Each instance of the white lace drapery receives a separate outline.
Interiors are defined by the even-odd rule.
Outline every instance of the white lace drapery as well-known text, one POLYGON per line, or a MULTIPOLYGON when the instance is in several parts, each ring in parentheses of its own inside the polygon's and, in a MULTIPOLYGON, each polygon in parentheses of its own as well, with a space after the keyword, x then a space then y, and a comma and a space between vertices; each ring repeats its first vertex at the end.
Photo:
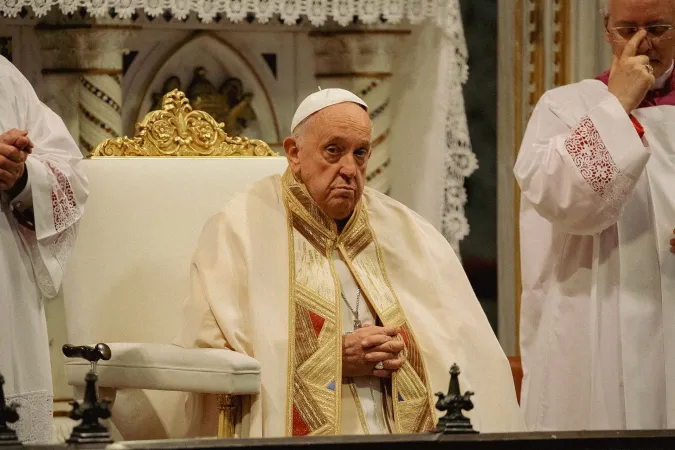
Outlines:
POLYGON ((439 85, 448 89, 443 97, 447 101, 442 104, 446 109, 441 114, 446 118, 445 129, 446 133, 445 140, 446 151, 444 160, 445 180, 443 207, 441 214, 441 231, 459 256, 459 243, 470 231, 464 208, 467 198, 464 182, 478 167, 477 159, 471 147, 463 94, 463 86, 468 78, 468 54, 461 16, 459 0, 449 0, 446 15, 437 18, 437 24, 443 29, 443 36, 440 48, 445 69, 439 77, 439 85))
POLYGON ((219 14, 234 22, 242 21, 249 14, 254 14, 259 23, 266 23, 277 14, 286 24, 295 25, 300 16, 305 16, 313 26, 322 26, 330 16, 339 24, 344 26, 352 22, 354 16, 358 16, 360 21, 365 24, 377 23, 382 18, 389 23, 396 24, 407 18, 413 24, 430 17, 437 17, 446 15, 454 1, 438 0, 0 0, 0 13, 13 17, 17 15, 23 7, 30 7, 36 15, 43 16, 55 5, 65 14, 75 13, 79 8, 85 8, 92 17, 105 17, 112 8, 121 19, 130 18, 136 10, 141 10, 151 16, 159 16, 168 11, 177 19, 182 20, 194 11, 202 22, 209 23, 219 14))
POLYGON ((471 149, 463 95, 463 86, 468 77, 467 50, 458 0, 449 0, 445 15, 412 27, 412 32, 397 55, 392 91, 393 113, 392 131, 390 136, 392 196, 414 210, 442 232, 455 251, 459 255, 459 242, 470 232, 464 209, 467 199, 464 181, 478 166, 476 157, 471 149))
POLYGON ((476 158, 471 148, 462 92, 462 87, 468 76, 467 61, 468 55, 460 13, 459 0, 0 0, 0 13, 13 18, 26 6, 38 16, 42 16, 55 6, 65 13, 73 13, 84 7, 92 17, 107 17, 112 9, 122 19, 130 18, 138 10, 152 16, 159 16, 168 11, 175 19, 183 20, 194 12, 203 23, 211 22, 219 15, 233 22, 241 22, 251 13, 259 23, 266 23, 277 16, 286 24, 293 25, 303 16, 314 26, 323 26, 329 18, 344 26, 352 23, 355 15, 362 24, 374 24, 383 21, 393 25, 405 21, 414 24, 431 19, 443 33, 442 43, 437 49, 441 74, 438 79, 440 97, 433 99, 420 99, 439 109, 434 117, 445 117, 445 142, 437 144, 443 146, 445 175, 445 181, 440 224, 432 215, 421 214, 440 228, 454 249, 458 252, 459 243, 470 231, 464 211, 466 200, 464 181, 477 167, 476 158))

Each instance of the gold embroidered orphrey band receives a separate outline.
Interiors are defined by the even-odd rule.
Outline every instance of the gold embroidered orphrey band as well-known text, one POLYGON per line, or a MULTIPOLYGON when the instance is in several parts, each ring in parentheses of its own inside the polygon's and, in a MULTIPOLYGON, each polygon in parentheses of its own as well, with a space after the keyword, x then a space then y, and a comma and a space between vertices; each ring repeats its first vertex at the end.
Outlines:
POLYGON ((383 326, 401 327, 400 339, 404 340, 406 363, 391 377, 395 433, 417 433, 431 430, 436 423, 429 380, 418 344, 390 284, 375 235, 370 226, 364 202, 360 201, 343 231, 338 235, 336 223, 318 208, 304 185, 288 169, 281 179, 283 200, 287 211, 289 250, 289 346, 288 361, 286 434, 290 436, 319 435, 334 435, 340 433, 342 370, 341 287, 333 262, 332 253, 337 250, 346 264, 366 299, 375 310, 383 326))

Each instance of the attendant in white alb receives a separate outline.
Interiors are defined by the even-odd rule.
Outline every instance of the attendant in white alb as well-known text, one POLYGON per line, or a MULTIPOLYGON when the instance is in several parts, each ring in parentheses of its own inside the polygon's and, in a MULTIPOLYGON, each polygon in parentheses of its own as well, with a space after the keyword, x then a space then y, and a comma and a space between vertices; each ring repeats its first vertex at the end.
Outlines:
POLYGON ((40 101, 29 83, 9 61, 0 56, 0 180, 0 334, 0 370, 5 380, 4 390, 7 401, 19 403, 20 421, 13 425, 23 442, 45 442, 51 440, 52 402, 52 385, 49 348, 44 310, 44 300, 55 296, 59 290, 68 258, 75 241, 77 227, 87 195, 87 180, 76 166, 82 155, 60 118, 40 101))
POLYGON ((612 69, 597 78, 545 92, 531 116, 514 171, 522 192, 520 229, 523 285, 520 338, 524 375, 521 403, 530 430, 627 429, 675 428, 675 257, 673 253, 675 218, 675 87, 672 72, 675 49, 675 3, 671 0, 611 0, 606 11, 605 32, 614 54, 612 69))

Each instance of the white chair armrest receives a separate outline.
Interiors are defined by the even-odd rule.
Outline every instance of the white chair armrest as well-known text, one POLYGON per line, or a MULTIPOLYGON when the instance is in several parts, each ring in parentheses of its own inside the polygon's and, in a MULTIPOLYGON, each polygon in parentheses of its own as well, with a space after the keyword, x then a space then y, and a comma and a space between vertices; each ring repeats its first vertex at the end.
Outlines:
MULTIPOLYGON (((141 389, 240 395, 260 393, 260 363, 249 356, 226 349, 184 348, 168 344, 130 343, 110 343, 112 358, 108 361, 99 361, 97 366, 98 386, 107 388, 124 389, 141 389)), ((67 360, 65 365, 67 381, 71 386, 83 386, 85 376, 91 365, 86 361, 78 359, 67 360)))

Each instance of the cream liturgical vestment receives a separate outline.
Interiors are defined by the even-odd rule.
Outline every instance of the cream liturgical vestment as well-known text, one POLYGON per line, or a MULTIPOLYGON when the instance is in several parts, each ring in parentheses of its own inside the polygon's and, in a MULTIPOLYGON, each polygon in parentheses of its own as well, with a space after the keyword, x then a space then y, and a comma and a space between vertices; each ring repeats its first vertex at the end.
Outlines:
POLYGON ((0 201, 0 312, 0 371, 5 379, 4 391, 8 401, 20 404, 20 421, 14 425, 22 441, 51 441, 52 401, 52 386, 49 349, 43 303, 58 292, 69 255, 75 242, 77 225, 87 196, 87 180, 75 167, 81 156, 80 152, 60 118, 39 101, 30 84, 10 62, 0 56, 0 135, 14 128, 27 131, 34 145, 33 153, 27 159, 28 182, 24 190, 12 199, 3 191, 0 201), (31 208, 35 219, 28 221, 18 220, 27 217, 31 208))
POLYGON ((521 230, 523 288, 521 324, 521 347, 524 369, 522 401, 528 427, 534 430, 620 429, 659 429, 675 427, 675 259, 669 244, 675 224, 675 107, 658 99, 632 112, 644 129, 642 138, 616 98, 600 80, 589 80, 547 92, 534 109, 514 170, 522 191, 521 230))
MULTIPOLYGON (((338 235, 335 223, 318 208, 305 188, 289 171, 283 176, 266 177, 235 198, 207 224, 200 239, 191 270, 191 294, 185 310, 186 325, 177 341, 178 345, 229 348, 260 360, 262 367, 262 390, 252 401, 243 434, 253 436, 326 435, 388 432, 377 421, 398 434, 430 431, 436 421, 432 392, 447 392, 450 366, 455 361, 462 369, 462 389, 475 391, 475 409, 470 413, 475 427, 484 432, 517 431, 523 428, 509 365, 451 247, 433 227, 402 205, 368 187, 344 230, 338 235), (401 327, 407 362, 381 390, 376 384, 373 403, 359 405, 367 392, 368 376, 352 385, 341 377, 342 334, 353 330, 344 328, 342 289, 353 307, 356 287, 349 288, 349 274, 372 310, 373 319, 387 326, 401 327), (347 407, 355 413, 342 414, 347 407)), ((204 423, 214 414, 203 397, 192 396, 187 404, 189 421, 204 423)), ((200 431, 214 435, 215 428, 200 431)))

